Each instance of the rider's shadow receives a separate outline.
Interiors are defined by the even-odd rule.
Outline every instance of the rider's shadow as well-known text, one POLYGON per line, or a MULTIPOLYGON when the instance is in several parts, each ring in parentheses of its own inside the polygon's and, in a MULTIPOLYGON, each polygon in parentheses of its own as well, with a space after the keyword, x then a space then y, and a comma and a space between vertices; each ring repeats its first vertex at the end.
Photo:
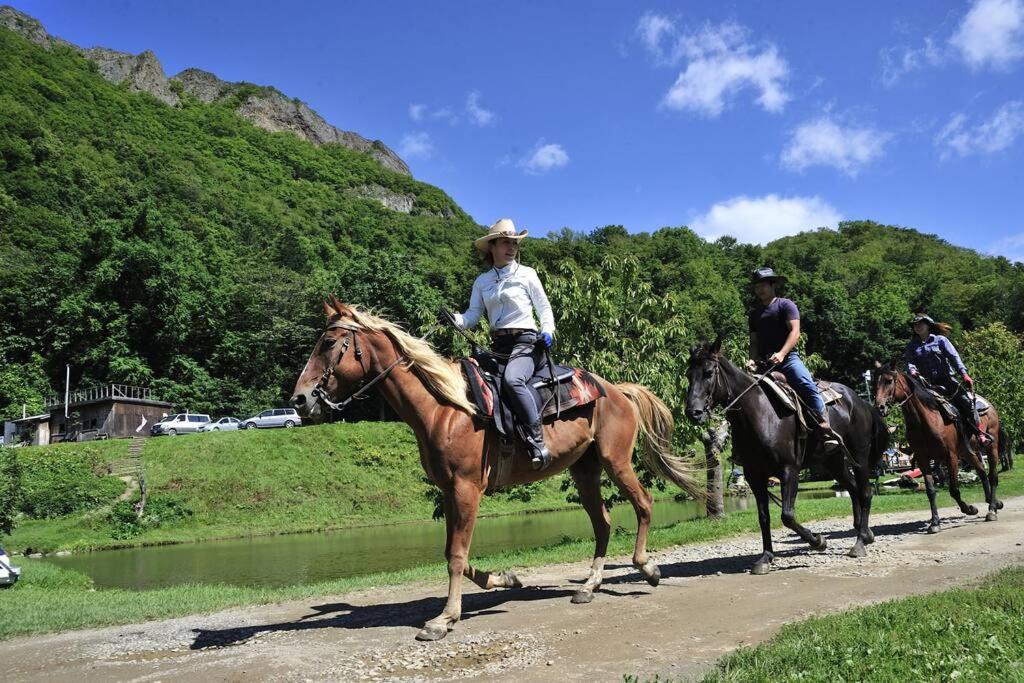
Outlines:
MULTIPOLYGON (((224 647, 241 644, 260 634, 331 628, 356 629, 383 627, 401 627, 420 628, 428 620, 439 614, 444 607, 445 597, 430 597, 411 601, 373 605, 357 605, 341 602, 312 606, 313 612, 294 621, 217 629, 194 629, 195 637, 189 649, 198 650, 224 647)), ((495 609, 507 603, 568 598, 574 591, 553 586, 533 587, 464 594, 461 620, 465 621, 476 617, 504 613, 507 609, 495 609)))

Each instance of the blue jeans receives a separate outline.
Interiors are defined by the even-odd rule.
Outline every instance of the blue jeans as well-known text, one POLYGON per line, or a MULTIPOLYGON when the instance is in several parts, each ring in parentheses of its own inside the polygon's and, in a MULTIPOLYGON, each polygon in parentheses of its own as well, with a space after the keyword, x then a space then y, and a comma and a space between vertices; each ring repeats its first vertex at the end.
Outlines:
POLYGON ((811 375, 796 351, 790 351, 778 368, 784 375, 791 386, 805 403, 820 415, 825 415, 825 404, 811 375))

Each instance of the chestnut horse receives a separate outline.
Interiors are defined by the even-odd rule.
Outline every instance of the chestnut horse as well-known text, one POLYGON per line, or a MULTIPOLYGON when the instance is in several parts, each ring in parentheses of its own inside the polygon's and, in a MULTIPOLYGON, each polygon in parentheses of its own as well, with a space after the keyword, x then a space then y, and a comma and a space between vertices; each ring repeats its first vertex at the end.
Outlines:
POLYGON ((989 507, 985 521, 996 521, 998 510, 1004 506, 996 495, 998 480, 998 454, 1006 446, 998 415, 994 405, 981 417, 982 428, 994 437, 988 448, 988 477, 977 451, 977 437, 972 437, 974 448, 969 447, 967 437, 955 422, 946 422, 937 401, 920 380, 897 369, 892 362, 877 368, 875 372, 875 404, 884 416, 894 406, 901 406, 906 426, 907 436, 916 466, 921 469, 931 509, 928 533, 938 533, 940 521, 935 500, 936 494, 932 462, 946 463, 949 477, 949 493, 965 515, 977 515, 977 507, 963 502, 959 489, 958 474, 961 459, 974 467, 979 473, 989 507))
MULTIPOLYGON (((292 402, 304 420, 323 421, 329 408, 341 406, 373 385, 416 435, 422 465, 429 479, 443 491, 449 584, 447 602, 442 614, 424 624, 416 639, 433 640, 444 638, 460 618, 463 575, 483 589, 520 587, 519 579, 511 572, 485 572, 469 564, 470 543, 482 495, 490 486, 500 449, 499 434, 474 417, 475 408, 467 399, 467 384, 457 364, 438 355, 429 344, 397 326, 332 296, 324 306, 328 322, 295 386, 292 402)), ((613 384, 596 376, 607 395, 544 426, 544 439, 554 457, 549 468, 539 472, 532 470, 526 449, 517 442, 512 466, 502 485, 526 484, 569 469, 592 525, 597 543, 588 579, 571 598, 574 603, 589 603, 601 585, 611 521, 601 495, 601 471, 605 470, 634 508, 639 523, 632 563, 652 586, 659 583, 661 571, 645 551, 653 500, 635 475, 631 458, 639 433, 644 434, 644 458, 651 470, 698 497, 702 494, 687 462, 669 452, 674 421, 665 404, 646 388, 635 384, 613 384)))

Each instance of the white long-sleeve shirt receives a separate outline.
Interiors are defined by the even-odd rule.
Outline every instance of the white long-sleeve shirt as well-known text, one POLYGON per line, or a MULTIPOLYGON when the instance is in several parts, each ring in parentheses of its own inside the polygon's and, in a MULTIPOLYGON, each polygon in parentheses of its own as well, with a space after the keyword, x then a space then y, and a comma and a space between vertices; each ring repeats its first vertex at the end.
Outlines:
POLYGON ((547 296, 535 270, 514 262, 502 268, 493 268, 477 277, 473 285, 469 308, 464 314, 455 313, 456 324, 465 329, 474 327, 486 311, 491 330, 508 329, 520 329, 537 330, 534 314, 535 310, 540 322, 540 331, 555 334, 554 316, 547 296))

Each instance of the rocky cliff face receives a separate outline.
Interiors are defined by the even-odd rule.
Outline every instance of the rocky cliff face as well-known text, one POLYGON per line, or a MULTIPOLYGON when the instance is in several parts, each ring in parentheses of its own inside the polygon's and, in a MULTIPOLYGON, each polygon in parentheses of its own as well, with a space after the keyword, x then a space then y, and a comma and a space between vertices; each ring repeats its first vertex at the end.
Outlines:
MULTIPOLYGON (((82 50, 60 39, 49 36, 39 21, 9 6, 0 6, 0 26, 13 30, 49 50, 55 43, 72 47, 97 64, 100 72, 106 79, 118 84, 126 82, 130 89, 149 93, 166 104, 173 106, 180 103, 173 84, 179 85, 182 91, 206 103, 224 100, 238 93, 241 88, 253 89, 250 84, 226 82, 209 72, 194 68, 187 69, 168 80, 156 55, 148 50, 138 55, 97 47, 82 50)), ((238 104, 236 112, 257 126, 273 132, 290 132, 315 145, 334 143, 370 155, 386 168, 408 176, 412 174, 404 161, 381 141, 367 139, 357 133, 341 130, 331 125, 305 103, 288 98, 273 88, 257 87, 238 104)))

